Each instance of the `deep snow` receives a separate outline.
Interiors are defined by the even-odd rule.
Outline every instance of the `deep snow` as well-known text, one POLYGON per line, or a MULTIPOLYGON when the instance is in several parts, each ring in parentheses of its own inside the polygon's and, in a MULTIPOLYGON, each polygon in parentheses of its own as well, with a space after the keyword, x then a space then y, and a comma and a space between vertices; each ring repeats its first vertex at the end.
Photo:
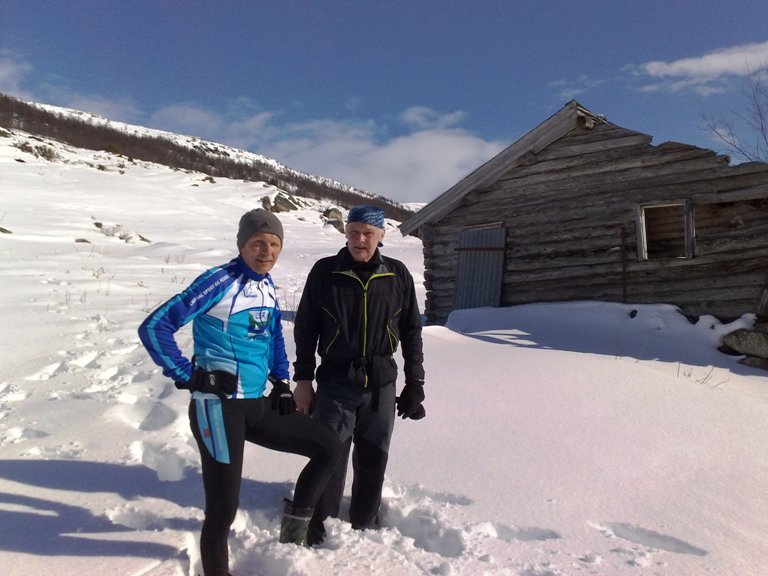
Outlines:
MULTIPOLYGON (((277 543, 280 500, 290 493, 302 459, 248 447, 241 506, 230 541, 234 576, 387 574, 392 575, 753 575, 768 574, 768 373, 745 367, 715 350, 721 334, 753 322, 749 315, 727 326, 707 316, 692 325, 672 307, 580 302, 458 312, 445 327, 426 327, 427 419, 397 422, 385 492, 384 530, 355 533, 343 519, 330 521, 328 542, 312 551, 277 543)), ((4 576, 110 574, 165 576, 195 574, 199 564, 195 542, 202 517, 202 493, 197 454, 186 417, 187 396, 162 377, 137 341, 136 328, 149 310, 181 289, 205 268, 231 259, 238 217, 277 190, 261 184, 221 180, 49 143, 61 156, 53 163, 13 147, 27 138, 18 132, 0 138, 0 259, 0 355, 0 571, 4 576)), ((286 246, 273 272, 285 310, 295 309, 307 271, 317 258, 338 251, 344 237, 321 220, 322 204, 307 201, 302 210, 280 215, 286 230, 286 246)), ((410 265, 423 302, 423 266, 419 239, 402 238, 392 223, 382 250, 410 265)), ((284 323, 290 357, 293 353, 292 324, 284 323)), ((189 348, 189 330, 184 330, 179 341, 189 348)))

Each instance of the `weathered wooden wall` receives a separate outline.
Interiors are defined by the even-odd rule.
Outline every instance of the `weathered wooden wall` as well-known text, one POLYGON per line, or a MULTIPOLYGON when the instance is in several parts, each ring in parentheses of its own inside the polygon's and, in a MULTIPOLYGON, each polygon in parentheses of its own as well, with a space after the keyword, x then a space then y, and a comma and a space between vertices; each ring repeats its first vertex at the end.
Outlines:
POLYGON ((711 314, 726 319, 755 311, 768 271, 768 165, 757 163, 729 167, 726 159, 708 150, 677 143, 650 146, 651 137, 601 122, 590 129, 578 127, 536 155, 530 155, 487 188, 469 192, 458 207, 438 221, 419 229, 424 244, 428 322, 442 323, 453 308, 459 231, 464 227, 503 220, 507 230, 506 266, 501 305, 548 301, 597 300, 636 303, 673 303, 689 315, 711 314), (687 201, 692 203, 695 229, 694 257, 639 261, 635 216, 638 205, 687 201))

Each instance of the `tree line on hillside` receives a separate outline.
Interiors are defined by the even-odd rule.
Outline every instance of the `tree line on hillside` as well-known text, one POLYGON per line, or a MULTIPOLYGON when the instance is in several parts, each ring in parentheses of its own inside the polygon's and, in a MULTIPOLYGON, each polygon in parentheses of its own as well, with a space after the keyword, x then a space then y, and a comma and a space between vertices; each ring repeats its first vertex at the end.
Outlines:
POLYGON ((103 151, 133 159, 166 165, 173 168, 204 173, 210 176, 258 182, 262 181, 300 196, 322 200, 328 200, 347 208, 356 204, 367 203, 383 208, 389 218, 402 221, 412 214, 407 208, 382 196, 374 195, 339 184, 329 179, 314 177, 289 168, 255 160, 248 162, 232 158, 226 147, 195 139, 190 147, 183 145, 161 135, 139 134, 120 129, 107 120, 102 123, 94 122, 89 114, 80 119, 76 114, 55 111, 0 93, 0 126, 48 138, 80 148, 103 151))

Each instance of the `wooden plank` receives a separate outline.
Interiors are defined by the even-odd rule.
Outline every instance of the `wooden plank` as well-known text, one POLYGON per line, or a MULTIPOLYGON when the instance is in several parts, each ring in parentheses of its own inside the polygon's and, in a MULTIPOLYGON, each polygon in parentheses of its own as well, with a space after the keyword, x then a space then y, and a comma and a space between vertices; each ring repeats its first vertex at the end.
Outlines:
POLYGON ((608 147, 602 150, 597 149, 591 153, 583 153, 578 155, 566 157, 556 157, 544 160, 540 163, 552 170, 562 164, 567 167, 576 166, 576 162, 581 161, 581 165, 585 167, 596 166, 603 164, 618 163, 621 170, 630 169, 634 167, 646 167, 664 164, 670 164, 695 160, 708 160, 714 168, 722 165, 713 153, 701 149, 679 150, 673 152, 659 153, 649 146, 634 145, 620 148, 608 147))

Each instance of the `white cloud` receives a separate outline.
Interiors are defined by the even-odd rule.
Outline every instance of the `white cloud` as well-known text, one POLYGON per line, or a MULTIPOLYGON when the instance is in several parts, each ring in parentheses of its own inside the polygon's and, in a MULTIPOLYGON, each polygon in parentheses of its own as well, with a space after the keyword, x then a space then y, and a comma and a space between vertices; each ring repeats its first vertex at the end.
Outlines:
POLYGON ((408 127, 418 129, 429 129, 436 128, 440 129, 449 128, 458 124, 464 118, 464 113, 460 111, 456 111, 448 114, 442 114, 430 108, 422 106, 414 106, 407 109, 400 114, 400 118, 408 127))
POLYGON ((33 69, 29 63, 20 60, 11 52, 3 49, 0 53, 0 92, 22 99, 31 99, 31 94, 22 88, 22 83, 24 79, 33 69))
MULTIPOLYGON (((499 152, 506 144, 486 141, 459 129, 431 129, 414 132, 379 143, 375 140, 375 130, 371 124, 348 124, 326 121, 314 123, 311 127, 313 131, 297 139, 284 139, 273 144, 273 156, 292 166, 314 174, 331 178, 402 203, 431 201, 473 170, 499 152)), ((305 131, 311 126, 303 125, 305 131)))
POLYGON ((238 120, 231 121, 226 129, 229 144, 238 148, 245 149, 255 149, 267 142, 275 136, 275 129, 273 125, 276 115, 270 112, 263 112, 256 114, 250 115, 238 120))
POLYGON ((663 89, 674 91, 690 88, 703 95, 721 92, 728 88, 723 84, 730 76, 746 76, 768 66, 768 42, 746 44, 717 50, 701 56, 681 59, 668 62, 662 61, 653 61, 640 65, 636 70, 636 74, 661 81, 642 88, 646 91, 655 91, 663 89))
POLYGON ((558 92, 558 100, 564 100, 568 101, 588 92, 592 91, 606 82, 606 81, 583 74, 574 80, 556 80, 549 83, 550 87, 558 92))
POLYGON ((500 142, 487 142, 462 130, 448 130, 436 129, 423 131, 394 139, 384 146, 377 149, 369 156, 366 177, 379 186, 381 195, 403 202, 419 202, 430 201, 452 186, 469 173, 501 151, 505 145, 500 142))

